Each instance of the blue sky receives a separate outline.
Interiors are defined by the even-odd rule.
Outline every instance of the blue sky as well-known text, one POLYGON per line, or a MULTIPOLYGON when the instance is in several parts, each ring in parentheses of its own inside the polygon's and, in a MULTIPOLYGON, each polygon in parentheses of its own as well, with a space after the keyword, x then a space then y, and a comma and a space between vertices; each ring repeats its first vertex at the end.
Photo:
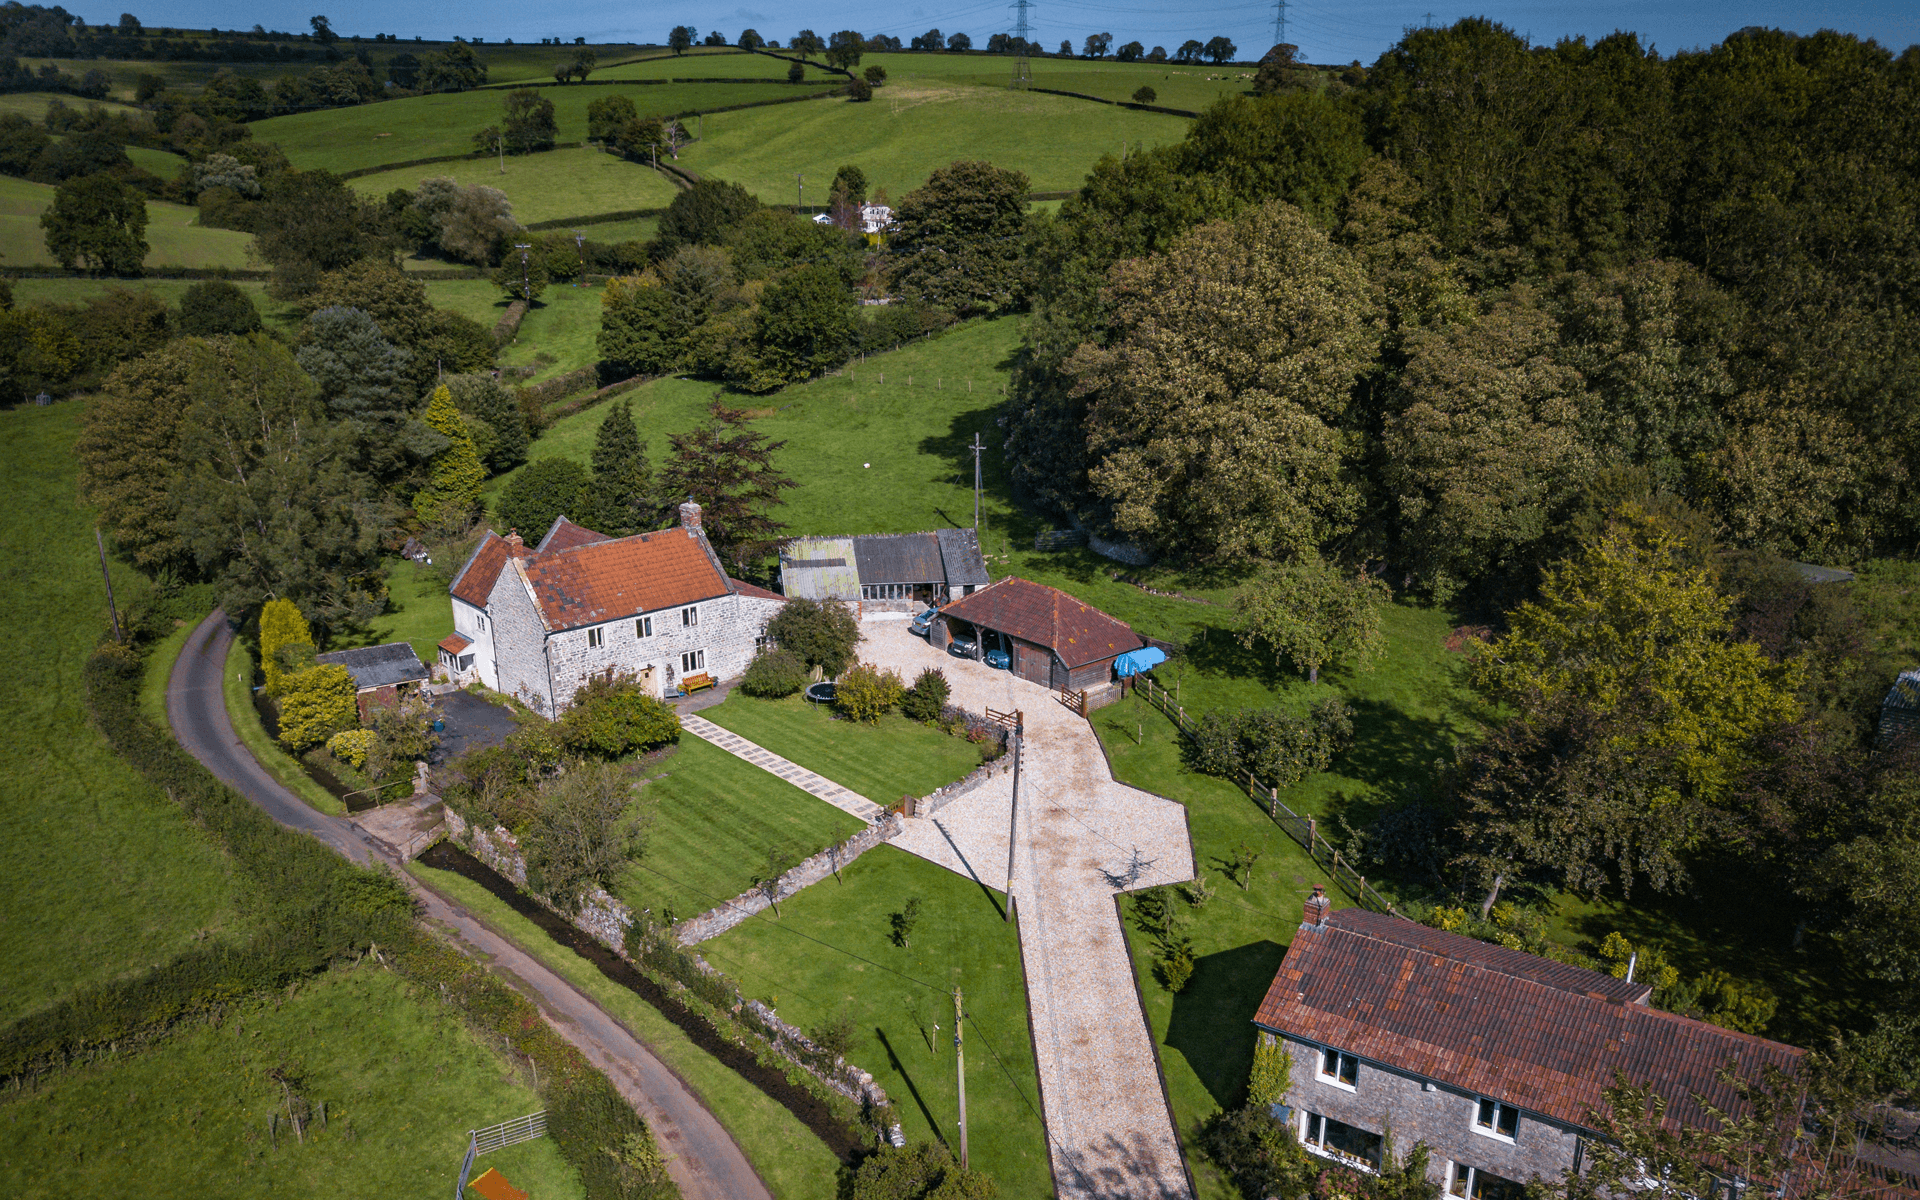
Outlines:
MULTIPOLYGON (((164 0, 156 5, 133 0, 144 24, 199 27, 305 29, 312 13, 325 12, 338 32, 446 38, 456 35, 522 42, 553 36, 601 41, 664 41, 668 28, 681 23, 734 36, 746 26, 784 42, 803 27, 823 34, 843 27, 910 38, 930 28, 967 32, 980 44, 992 33, 1012 28, 1012 11, 1002 0, 955 0, 950 6, 916 0, 825 5, 793 0, 755 0, 723 12, 719 6, 631 4, 584 0, 564 6, 476 0, 456 6, 419 0, 164 0)), ((1758 1, 1738 5, 1627 0, 1571 3, 1554 0, 1503 0, 1466 7, 1449 7, 1448 0, 1288 0, 1288 37, 1314 62, 1372 61, 1410 25, 1450 22, 1462 16, 1486 15, 1541 43, 1579 34, 1592 39, 1619 29, 1634 30, 1663 52, 1707 46, 1744 25, 1776 26, 1805 33, 1829 27, 1873 38, 1897 51, 1920 40, 1920 0, 1758 1)), ((1173 48, 1186 39, 1225 34, 1239 46, 1241 57, 1254 58, 1273 41, 1275 5, 1224 0, 1181 0, 1157 5, 1145 0, 1034 0, 1030 20, 1045 45, 1071 38, 1077 48, 1088 33, 1112 32, 1116 46, 1133 39, 1173 48)), ((121 10, 68 4, 90 22, 116 20, 121 10)))

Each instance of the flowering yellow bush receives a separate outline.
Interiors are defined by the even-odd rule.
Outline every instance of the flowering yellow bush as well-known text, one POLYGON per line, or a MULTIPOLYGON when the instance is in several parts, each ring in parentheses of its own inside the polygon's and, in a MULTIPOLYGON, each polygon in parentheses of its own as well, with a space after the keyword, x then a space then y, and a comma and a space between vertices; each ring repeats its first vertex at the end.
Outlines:
POLYGON ((364 769, 374 738, 373 731, 366 729, 352 729, 333 734, 326 742, 326 750, 337 759, 348 763, 357 770, 364 769))

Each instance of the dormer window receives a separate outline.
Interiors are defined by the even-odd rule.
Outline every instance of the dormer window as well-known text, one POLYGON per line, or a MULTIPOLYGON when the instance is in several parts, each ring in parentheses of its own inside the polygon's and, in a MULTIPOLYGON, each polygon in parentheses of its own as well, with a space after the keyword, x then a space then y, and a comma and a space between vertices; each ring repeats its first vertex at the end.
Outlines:
POLYGON ((1358 1069, 1358 1058, 1329 1047, 1322 1050, 1317 1075, 1319 1080, 1347 1090, 1356 1090, 1358 1069))
POLYGON ((1516 1139, 1519 1114, 1517 1109, 1492 1099, 1483 1097, 1478 1099, 1472 1127, 1474 1132, 1508 1142, 1512 1142, 1516 1139))

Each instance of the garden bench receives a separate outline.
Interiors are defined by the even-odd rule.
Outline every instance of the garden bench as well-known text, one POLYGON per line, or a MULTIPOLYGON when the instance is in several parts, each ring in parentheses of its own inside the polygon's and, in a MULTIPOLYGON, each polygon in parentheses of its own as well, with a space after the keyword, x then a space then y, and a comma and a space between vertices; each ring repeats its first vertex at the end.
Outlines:
POLYGON ((691 694, 706 689, 714 687, 715 683, 709 674, 702 672, 683 676, 680 682, 682 694, 691 694))

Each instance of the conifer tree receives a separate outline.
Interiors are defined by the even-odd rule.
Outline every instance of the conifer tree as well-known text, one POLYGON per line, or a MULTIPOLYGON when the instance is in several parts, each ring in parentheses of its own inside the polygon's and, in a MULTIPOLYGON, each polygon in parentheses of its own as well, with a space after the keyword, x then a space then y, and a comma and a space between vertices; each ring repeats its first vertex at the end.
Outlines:
POLYGON ((659 491, 671 504, 687 497, 702 505, 704 530, 716 550, 734 571, 745 571, 755 560, 770 552, 785 526, 772 516, 772 510, 785 501, 781 493, 797 485, 775 468, 774 457, 787 443, 771 440, 747 424, 746 412, 726 408, 718 399, 710 406, 708 422, 687 433, 669 435, 674 454, 663 465, 659 491))
POLYGON ((591 455, 593 478, 588 491, 588 511, 581 517, 601 532, 618 536, 651 528, 656 505, 651 493, 652 477, 645 450, 632 417, 630 403, 623 400, 612 407, 599 428, 591 455))
POLYGON ((447 528, 463 525, 476 511, 485 474, 476 449, 447 387, 443 385, 433 391, 423 422, 447 439, 450 444, 432 459, 428 485, 415 495, 414 506, 417 515, 429 526, 447 528))

